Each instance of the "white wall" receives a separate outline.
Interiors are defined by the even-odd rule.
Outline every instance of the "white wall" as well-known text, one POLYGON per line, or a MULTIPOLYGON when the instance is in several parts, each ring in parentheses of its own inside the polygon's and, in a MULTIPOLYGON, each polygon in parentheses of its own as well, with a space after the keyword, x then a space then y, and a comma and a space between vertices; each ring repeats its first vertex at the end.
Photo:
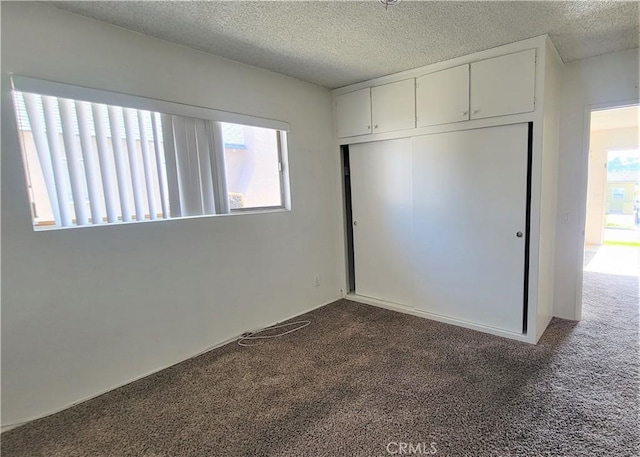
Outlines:
POLYGON ((554 316, 572 319, 580 319, 580 308, 578 304, 582 278, 581 269, 583 253, 586 201, 588 154, 585 111, 590 107, 618 102, 623 103, 639 99, 639 50, 635 49, 617 53, 603 55, 564 66, 563 73, 560 130, 560 147, 558 189, 558 227, 556 243, 556 271, 554 316))
MULTIPOLYGON (((536 343, 547 327, 553 316, 553 310, 555 275, 555 267, 557 194, 559 142, 559 101, 560 97, 562 62, 551 40, 547 38, 545 47, 544 68, 544 93, 543 104, 541 168, 542 172, 540 194, 540 228, 538 275, 538 300, 536 306, 536 343)), ((534 122, 534 132, 539 127, 534 122)))
POLYGON ((215 217, 33 233, 15 124, 4 78, 2 98, 2 418, 3 426, 38 416, 182 360, 247 330, 267 325, 339 298, 344 276, 343 265, 339 165, 332 133, 331 97, 328 90, 290 78, 212 56, 58 10, 43 4, 2 2, 2 71, 287 121, 291 126, 289 149, 292 201, 292 212, 215 217), (321 275, 321 287, 314 287, 314 275, 321 275))

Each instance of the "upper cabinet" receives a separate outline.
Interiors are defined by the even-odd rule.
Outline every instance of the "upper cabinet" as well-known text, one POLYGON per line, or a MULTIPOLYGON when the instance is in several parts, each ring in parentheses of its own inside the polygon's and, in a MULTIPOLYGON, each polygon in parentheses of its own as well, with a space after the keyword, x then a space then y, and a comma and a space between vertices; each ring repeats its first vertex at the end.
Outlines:
POLYGON ((470 119, 476 119, 529 112, 534 111, 535 77, 535 50, 532 49, 473 63, 471 65, 471 114, 470 119))
POLYGON ((337 134, 340 138, 367 134, 371 132, 371 92, 370 88, 367 88, 340 95, 336 97, 337 134))
POLYGON ((339 138, 362 135, 373 133, 382 133, 415 128, 415 78, 374 87, 362 89, 336 96, 336 106, 337 130, 339 138))
POLYGON ((415 79, 409 79, 371 88, 372 114, 372 118, 374 126, 373 133, 382 133, 415 128, 415 79))
POLYGON ((416 79, 416 105, 417 127, 423 127, 461 121, 469 119, 469 64, 421 76, 416 79))
POLYGON ((487 118, 533 112, 535 107, 536 48, 513 53, 461 65, 412 78, 336 95, 337 132, 339 138, 392 132, 487 118))

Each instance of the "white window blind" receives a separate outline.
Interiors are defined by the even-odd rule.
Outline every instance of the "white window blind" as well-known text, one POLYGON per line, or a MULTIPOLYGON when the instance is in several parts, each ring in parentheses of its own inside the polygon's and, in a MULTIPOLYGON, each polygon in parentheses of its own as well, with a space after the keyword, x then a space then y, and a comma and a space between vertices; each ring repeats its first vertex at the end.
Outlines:
MULTIPOLYGON (((30 169, 32 183, 41 174, 52 216, 47 224, 64 227, 123 221, 141 221, 168 217, 165 159, 159 152, 161 139, 153 135, 153 118, 159 117, 158 113, 28 93, 14 92, 23 147, 23 152, 29 153, 29 145, 33 142, 38 160, 30 169)), ((45 206, 42 201, 36 203, 45 206)))
MULTIPOLYGON (((67 86, 52 83, 54 88, 46 94, 14 90, 13 95, 33 213, 35 228, 80 226, 230 213, 237 209, 284 208, 283 161, 281 143, 286 134, 279 130, 212 120, 221 112, 202 118, 50 95, 67 86), (250 147, 255 136, 256 147, 250 147)), ((148 99, 137 100, 134 96, 132 105, 150 105, 148 99)), ((205 114, 203 109, 190 109, 188 113, 205 114)), ((105 93, 98 91, 96 99, 105 98, 105 93)), ((165 102, 158 102, 160 107, 172 107, 165 102)))

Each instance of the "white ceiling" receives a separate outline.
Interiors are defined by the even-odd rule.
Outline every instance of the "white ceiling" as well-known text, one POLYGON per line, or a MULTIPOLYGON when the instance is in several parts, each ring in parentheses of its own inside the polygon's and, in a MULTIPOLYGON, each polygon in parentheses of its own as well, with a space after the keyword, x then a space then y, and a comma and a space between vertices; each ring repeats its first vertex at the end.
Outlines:
POLYGON ((378 0, 363 1, 212 1, 208 2, 136 1, 114 2, 109 1, 53 2, 56 7, 170 41, 328 87, 333 88, 449 59, 547 33, 552 39, 564 61, 568 62, 639 46, 639 2, 597 1, 553 2, 542 1, 524 2, 455 2, 403 1, 386 9, 378 0))
POLYGON ((591 115, 591 131, 621 128, 628 128, 633 127, 637 128, 640 124, 640 106, 630 106, 628 107, 620 108, 597 111, 593 111, 591 115))

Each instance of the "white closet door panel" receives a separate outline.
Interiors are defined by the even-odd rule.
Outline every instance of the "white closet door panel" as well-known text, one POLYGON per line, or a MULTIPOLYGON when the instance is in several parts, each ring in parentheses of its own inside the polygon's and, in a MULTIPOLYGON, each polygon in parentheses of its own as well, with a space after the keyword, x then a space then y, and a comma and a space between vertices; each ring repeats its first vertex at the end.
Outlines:
POLYGON ((417 126, 421 127, 461 121, 469 119, 469 64, 464 65, 425 75, 416 79, 416 96, 417 126))
POLYGON ((489 117, 528 112, 534 111, 535 77, 535 50, 531 49, 508 55, 477 62, 471 64, 471 119, 479 119, 489 117))
POLYGON ((413 286, 411 258, 412 242, 412 230, 411 139, 393 140, 353 145, 349 147, 354 242, 355 282, 356 294, 406 305, 410 305, 413 294, 413 286))
POLYGON ((340 95, 336 97, 336 105, 337 133, 339 138, 368 134, 371 133, 371 101, 370 88, 367 88, 340 95))
POLYGON ((371 88, 373 133, 381 133, 415 128, 415 79, 409 79, 371 88))
POLYGON ((514 125, 413 137, 414 250, 415 258, 415 307, 436 314, 522 334, 523 325, 525 237, 517 237, 517 232, 526 233, 526 196, 528 141, 528 124, 514 125))

